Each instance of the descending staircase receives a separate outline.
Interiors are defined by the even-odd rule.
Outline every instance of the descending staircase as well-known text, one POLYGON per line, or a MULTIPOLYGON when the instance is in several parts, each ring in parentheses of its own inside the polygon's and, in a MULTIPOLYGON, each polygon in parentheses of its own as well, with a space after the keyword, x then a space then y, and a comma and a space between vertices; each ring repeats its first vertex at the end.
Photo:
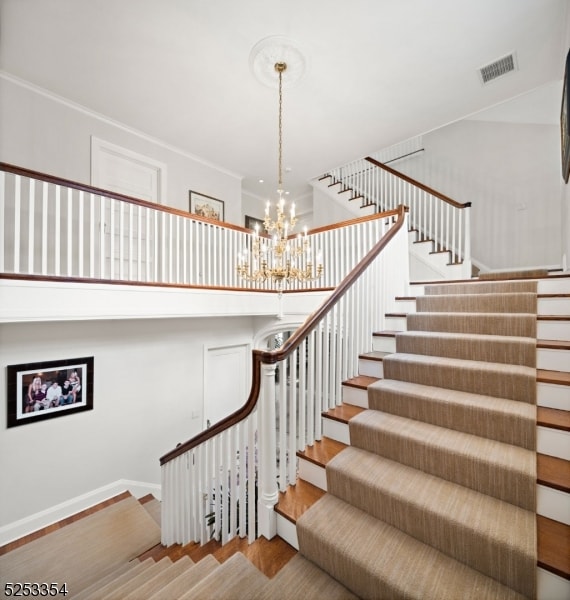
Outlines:
POLYGON ((299 482, 282 497, 276 510, 282 515, 280 532, 305 555, 363 597, 403 597, 535 597, 536 558, 534 531, 538 530, 538 598, 566 598, 570 586, 570 278, 539 279, 538 302, 526 281, 504 283, 482 282, 450 286, 426 286, 426 298, 403 298, 404 311, 393 316, 393 330, 375 333, 375 351, 360 358, 360 376, 344 383, 343 405, 324 415, 324 439, 300 454, 299 482), (506 574, 499 572, 513 554, 527 554, 522 563, 506 574), (482 537, 486 538, 482 552, 471 551, 482 537), (319 498, 318 508, 306 510, 319 498), (534 419, 538 402, 538 428, 534 419))

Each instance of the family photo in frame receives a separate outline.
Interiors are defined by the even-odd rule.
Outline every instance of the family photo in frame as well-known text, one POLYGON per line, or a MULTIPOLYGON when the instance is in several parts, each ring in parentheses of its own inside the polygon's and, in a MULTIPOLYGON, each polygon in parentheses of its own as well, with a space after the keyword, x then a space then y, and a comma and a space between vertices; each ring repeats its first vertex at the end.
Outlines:
POLYGON ((93 379, 94 357, 78 358, 11 365, 7 367, 7 426, 12 427, 93 409, 93 379))

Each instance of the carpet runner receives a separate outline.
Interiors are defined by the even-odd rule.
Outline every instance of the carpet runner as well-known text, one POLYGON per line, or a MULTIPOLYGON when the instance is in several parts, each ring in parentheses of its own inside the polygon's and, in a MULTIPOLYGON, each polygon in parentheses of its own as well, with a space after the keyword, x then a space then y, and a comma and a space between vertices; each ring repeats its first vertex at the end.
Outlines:
POLYGON ((536 594, 536 282, 525 280, 425 286, 425 296, 417 299, 415 313, 407 316, 407 331, 396 336, 396 353, 383 357, 384 378, 368 387, 369 409, 349 421, 351 445, 326 465, 328 493, 301 517, 297 524, 300 552, 362 598, 426 598, 454 600, 458 598, 534 598, 536 594))

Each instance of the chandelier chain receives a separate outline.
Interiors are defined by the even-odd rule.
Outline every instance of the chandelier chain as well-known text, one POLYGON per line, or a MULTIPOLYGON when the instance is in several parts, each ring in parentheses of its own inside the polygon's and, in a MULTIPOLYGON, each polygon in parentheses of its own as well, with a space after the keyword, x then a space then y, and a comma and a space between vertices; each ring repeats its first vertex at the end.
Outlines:
POLYGON ((283 104, 282 81, 283 72, 287 66, 283 63, 277 63, 276 68, 279 74, 279 101, 278 124, 278 179, 279 189, 282 189, 282 120, 283 104))

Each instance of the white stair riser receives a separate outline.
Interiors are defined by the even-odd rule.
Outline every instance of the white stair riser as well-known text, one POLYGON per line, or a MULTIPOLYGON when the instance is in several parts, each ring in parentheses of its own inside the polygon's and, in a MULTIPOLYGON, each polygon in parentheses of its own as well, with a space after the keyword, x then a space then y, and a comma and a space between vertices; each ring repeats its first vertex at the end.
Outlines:
POLYGON ((570 494, 539 484, 537 487, 537 510, 538 514, 563 523, 570 525, 570 494))
POLYGON ((570 432, 541 426, 537 426, 537 452, 551 456, 561 458, 566 460, 570 460, 570 432))
POLYGON ((538 294, 570 294, 570 277, 565 277, 559 278, 555 277, 538 279, 538 294))
POLYGON ((298 477, 327 492, 326 470, 323 467, 315 464, 299 456, 298 469, 298 477))
POLYGON ((407 324, 406 317, 394 316, 386 316, 385 319, 386 329, 394 331, 407 331, 407 324))
POLYGON ((363 408, 368 408, 368 397, 367 390, 353 387, 354 386, 350 386, 342 385, 342 400, 344 403, 354 405, 363 408))
POLYGON ((373 350, 376 351, 387 352, 392 353, 396 352, 396 342, 395 337, 379 336, 373 336, 372 345, 373 350))
POLYGON ((359 375, 361 375, 379 378, 383 378, 383 365, 382 361, 376 360, 368 360, 360 357, 358 365, 358 369, 359 375))
POLYGON ((537 570, 537 600, 549 600, 570 598, 570 581, 539 567, 537 570))
POLYGON ((543 348, 537 348, 537 368, 542 369, 555 371, 570 372, 570 350, 543 348))
POLYGON ((565 316, 570 315, 570 299, 557 297, 558 298, 538 298, 538 302, 537 313, 540 315, 552 315, 565 316))
POLYGON ((551 340, 566 341, 570 340, 570 321, 548 321, 538 320, 537 325, 537 338, 543 340, 551 340))
POLYGON ((558 385, 549 383, 537 382, 537 403, 539 406, 570 411, 570 386, 558 385))
POLYGON ((277 530, 277 534, 288 543, 293 547, 298 550, 299 549, 299 545, 296 527, 296 525, 278 513, 276 513, 277 530))
POLYGON ((350 436, 348 424, 333 419, 323 418, 322 422, 323 428, 323 436, 330 438, 350 446, 350 436))
POLYGON ((412 299, 396 299, 395 301, 394 308, 393 312, 402 313, 416 313, 416 303, 415 299, 411 300, 412 299))

